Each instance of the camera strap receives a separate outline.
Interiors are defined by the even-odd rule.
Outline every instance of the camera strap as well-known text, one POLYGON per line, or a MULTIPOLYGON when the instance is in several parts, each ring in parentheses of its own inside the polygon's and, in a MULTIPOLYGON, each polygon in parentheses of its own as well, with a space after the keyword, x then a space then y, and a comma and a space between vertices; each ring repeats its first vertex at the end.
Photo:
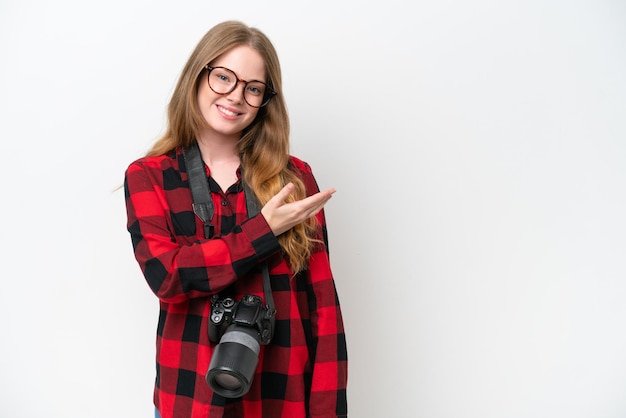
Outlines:
MULTIPOLYGON (((183 149, 183 152, 193 201, 192 205, 194 213, 203 221, 204 227, 204 235, 205 239, 211 238, 214 233, 214 227, 211 222, 214 214, 214 208, 208 181, 199 147, 196 140, 192 145, 183 149)), ((275 310, 267 262, 262 265, 263 283, 263 288, 268 309, 268 313, 273 321, 275 316, 275 310)), ((246 203, 248 218, 255 216, 260 212, 260 205, 254 193, 249 187, 242 177, 241 182, 242 182, 246 203)))

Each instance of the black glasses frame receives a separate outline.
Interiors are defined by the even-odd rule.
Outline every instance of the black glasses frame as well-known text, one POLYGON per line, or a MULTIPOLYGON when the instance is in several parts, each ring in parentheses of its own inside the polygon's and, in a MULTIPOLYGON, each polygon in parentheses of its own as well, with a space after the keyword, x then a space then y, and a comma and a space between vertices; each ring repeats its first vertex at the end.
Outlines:
POLYGON ((205 68, 207 71, 207 82, 212 91, 217 94, 224 95, 229 94, 236 89, 240 82, 243 83, 244 87, 243 93, 242 93, 244 101, 250 106, 255 108, 259 108, 267 105, 270 101, 277 93, 275 90, 266 83, 258 80, 251 80, 249 81, 241 79, 238 76, 234 71, 226 67, 220 66, 212 67, 206 64, 205 68), (223 69, 228 71, 235 75, 236 81, 230 89, 226 92, 219 92, 214 89, 209 81, 211 72, 216 69, 223 69), (251 105, 246 98, 246 94, 245 93, 247 85, 252 82, 264 84, 265 90, 262 102, 259 106, 251 105))

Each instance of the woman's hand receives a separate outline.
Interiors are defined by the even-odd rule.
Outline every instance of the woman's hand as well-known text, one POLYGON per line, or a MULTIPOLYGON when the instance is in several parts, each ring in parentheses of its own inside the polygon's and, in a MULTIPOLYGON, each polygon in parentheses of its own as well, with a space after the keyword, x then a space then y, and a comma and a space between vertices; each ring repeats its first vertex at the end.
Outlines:
POLYGON ((294 226, 317 214, 337 190, 331 188, 317 193, 301 200, 286 204, 285 199, 293 192, 294 188, 293 183, 288 183, 284 188, 268 201, 261 211, 272 231, 277 236, 285 232, 294 226))

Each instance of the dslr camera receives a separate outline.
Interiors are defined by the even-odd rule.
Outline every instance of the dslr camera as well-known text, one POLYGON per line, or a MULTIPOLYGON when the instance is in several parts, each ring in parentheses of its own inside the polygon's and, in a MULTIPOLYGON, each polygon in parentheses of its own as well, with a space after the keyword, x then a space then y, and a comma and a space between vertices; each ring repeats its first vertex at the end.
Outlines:
POLYGON ((206 381, 214 392, 226 398, 237 398, 248 392, 257 366, 261 344, 268 345, 273 336, 275 319, 275 310, 263 305, 263 301, 259 296, 247 294, 237 302, 231 297, 220 299, 219 295, 214 295, 211 300, 212 304, 209 323, 209 340, 214 343, 219 342, 213 353, 206 377, 206 381))

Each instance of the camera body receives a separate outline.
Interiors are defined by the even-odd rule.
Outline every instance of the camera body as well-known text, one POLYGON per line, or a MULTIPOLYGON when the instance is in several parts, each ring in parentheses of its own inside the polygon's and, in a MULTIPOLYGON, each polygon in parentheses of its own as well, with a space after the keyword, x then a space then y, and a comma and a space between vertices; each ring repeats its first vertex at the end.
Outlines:
POLYGON ((258 338, 260 344, 266 345, 270 342, 273 335, 274 317, 274 312, 270 312, 267 306, 264 306, 262 300, 259 296, 247 294, 238 302, 229 296, 220 300, 218 295, 214 295, 211 300, 212 304, 209 325, 209 337, 210 341, 215 343, 219 341, 221 336, 226 333, 229 326, 233 324, 243 327, 250 327, 256 329, 259 334, 258 338))
POLYGON ((249 390, 256 368, 261 345, 269 344, 273 336, 275 319, 275 311, 263 305, 263 301, 259 296, 247 294, 237 301, 230 297, 220 299, 218 295, 213 295, 209 324, 209 340, 214 343, 219 342, 213 353, 206 378, 207 382, 214 392, 224 397, 233 398, 242 396, 249 390))

